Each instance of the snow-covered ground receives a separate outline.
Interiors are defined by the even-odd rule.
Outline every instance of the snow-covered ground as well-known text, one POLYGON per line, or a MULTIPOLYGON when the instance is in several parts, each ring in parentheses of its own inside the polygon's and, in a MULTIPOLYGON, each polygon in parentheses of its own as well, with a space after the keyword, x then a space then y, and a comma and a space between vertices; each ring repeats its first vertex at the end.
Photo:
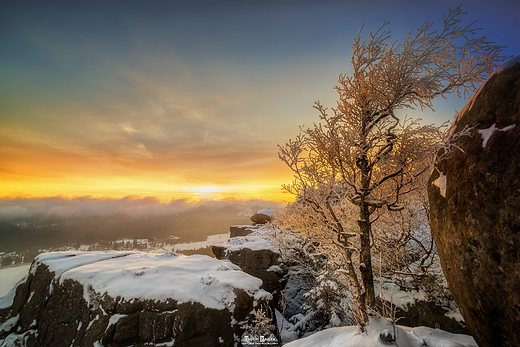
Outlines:
POLYGON ((184 243, 169 245, 162 247, 170 251, 176 252, 179 251, 195 250, 205 248, 216 244, 220 244, 225 242, 229 239, 230 233, 224 233, 226 234, 221 234, 209 235, 206 241, 184 243))
POLYGON ((8 267, 0 269, 0 297, 5 296, 16 284, 19 281, 25 276, 27 275, 30 267, 30 265, 28 264, 18 266, 8 267))
POLYGON ((234 289, 238 288, 255 295, 255 299, 270 298, 270 294, 259 288, 262 284, 262 280, 242 272, 240 268, 227 260, 220 260, 202 255, 187 256, 175 253, 154 254, 135 251, 123 252, 118 251, 86 252, 70 251, 72 252, 57 252, 41 254, 36 258, 31 271, 34 271, 39 264, 46 264, 60 282, 70 278, 84 285, 84 292, 85 300, 89 303, 91 294, 96 293, 106 293, 114 297, 120 296, 129 300, 136 298, 159 300, 174 299, 178 302, 198 302, 209 308, 233 310, 235 296, 234 289))
POLYGON ((293 341, 283 346, 286 347, 383 347, 391 345, 396 345, 400 347, 419 347, 423 346, 434 347, 479 347, 470 335, 454 334, 437 329, 422 327, 412 328, 400 326, 393 327, 387 320, 380 318, 378 319, 372 319, 367 327, 365 332, 361 332, 357 326, 353 326, 333 328, 322 331, 305 338, 293 341), (393 337, 397 336, 395 343, 391 344, 383 342, 379 336, 383 334, 389 334, 393 337))
MULTIPOLYGON (((224 234, 217 234, 208 236, 206 241, 183 243, 170 245, 166 245, 158 249, 149 249, 149 251, 155 253, 174 252, 178 252, 202 249, 217 244, 225 243, 229 238, 229 233, 224 234)), ((15 286, 17 282, 27 275, 31 264, 25 264, 20 266, 8 267, 0 269, 0 298, 8 294, 11 289, 15 286)), ((86 251, 92 246, 88 245, 81 245, 79 249, 81 251, 86 251)), ((115 241, 121 243, 128 242, 133 243, 134 239, 127 239, 123 240, 115 241)))

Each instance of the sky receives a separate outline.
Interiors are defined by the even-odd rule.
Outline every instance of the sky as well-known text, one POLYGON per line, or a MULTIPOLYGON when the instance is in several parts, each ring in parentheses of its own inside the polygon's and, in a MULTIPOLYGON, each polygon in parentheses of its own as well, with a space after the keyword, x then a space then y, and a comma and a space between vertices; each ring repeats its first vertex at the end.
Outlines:
MULTIPOLYGON (((333 89, 340 73, 350 73, 351 44, 363 24, 365 34, 376 30, 388 19, 393 38, 400 39, 427 20, 439 23, 450 8, 462 4, 469 25, 474 19, 491 41, 506 47, 504 54, 520 55, 519 0, 355 1, 257 0, 199 1, 4 1, 0 3, 0 197, 7 199, 16 197, 37 198, 56 196, 67 198, 86 196, 94 198, 153 197, 162 201, 173 199, 258 199, 282 201, 293 198, 281 192, 281 184, 290 182, 291 172, 277 157, 277 146, 296 136, 299 126, 319 121, 313 105, 318 100, 328 107, 335 105, 336 93, 333 89)), ((452 97, 434 104, 436 112, 408 111, 410 116, 423 118, 424 122, 439 124, 450 119, 467 101, 452 97)))

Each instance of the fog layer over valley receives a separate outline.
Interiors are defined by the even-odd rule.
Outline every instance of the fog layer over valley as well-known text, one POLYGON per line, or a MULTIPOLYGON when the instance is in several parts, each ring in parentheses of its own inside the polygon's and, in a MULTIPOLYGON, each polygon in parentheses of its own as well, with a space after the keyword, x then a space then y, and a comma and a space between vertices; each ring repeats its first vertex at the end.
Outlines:
POLYGON ((257 209, 266 208, 281 209, 286 203, 257 200, 237 201, 239 200, 199 201, 175 200, 164 203, 152 198, 138 199, 131 198, 115 199, 97 199, 86 197, 70 199, 53 197, 49 198, 0 198, 0 252, 19 252, 36 248, 61 247, 72 244, 90 244, 101 240, 112 241, 122 238, 168 239, 171 235, 177 237, 176 242, 206 241, 207 236, 229 232, 230 225, 239 224, 251 224, 250 217, 257 209))

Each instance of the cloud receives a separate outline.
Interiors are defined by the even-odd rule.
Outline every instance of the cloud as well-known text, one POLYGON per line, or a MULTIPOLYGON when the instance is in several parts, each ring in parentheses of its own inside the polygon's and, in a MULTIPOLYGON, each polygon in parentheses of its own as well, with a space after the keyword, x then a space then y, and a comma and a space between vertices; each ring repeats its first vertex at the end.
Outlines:
POLYGON ((120 199, 98 199, 90 197, 78 197, 69 199, 60 197, 49 197, 45 198, 0 198, 0 219, 43 218, 66 218, 89 217, 99 217, 115 215, 137 218, 178 215, 196 211, 203 211, 204 216, 217 214, 221 211, 236 211, 236 215, 251 215, 259 209, 264 208, 282 209, 286 203, 260 200, 253 200, 189 201, 184 199, 172 200, 168 202, 162 202, 155 198, 138 198, 128 197, 120 199))

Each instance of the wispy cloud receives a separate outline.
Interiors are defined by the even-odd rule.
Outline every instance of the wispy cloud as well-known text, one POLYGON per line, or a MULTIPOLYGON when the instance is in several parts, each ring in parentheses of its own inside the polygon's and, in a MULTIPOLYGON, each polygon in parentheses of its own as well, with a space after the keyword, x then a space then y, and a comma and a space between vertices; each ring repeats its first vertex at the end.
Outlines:
MULTIPOLYGON (((421 24, 422 20, 441 18, 450 5, 448 0, 427 4, 403 0, 403 7, 380 0, 374 7, 350 2, 280 1, 196 1, 122 2, 118 1, 86 3, 78 2, 43 4, 36 1, 1 3, 0 20, 1 37, 0 68, 0 194, 125 196, 159 194, 162 199, 189 193, 186 188, 217 185, 224 196, 232 196, 235 188, 243 195, 248 188, 270 194, 292 175, 278 160, 276 146, 294 136, 299 125, 318 121, 312 106, 317 99, 327 106, 335 106, 336 94, 332 89, 340 72, 348 72, 351 43, 362 23, 367 22, 366 30, 375 30, 385 19, 396 20, 398 33, 421 24)), ((496 9, 479 2, 464 0, 463 8, 475 18, 481 17, 486 31, 492 29, 491 39, 516 47, 520 36, 508 28, 515 27, 518 4, 503 4, 496 9), (500 22, 493 18, 492 13, 499 14, 500 22)), ((465 105, 463 100, 449 104, 434 117, 424 117, 427 123, 451 119, 454 109, 465 105)))

